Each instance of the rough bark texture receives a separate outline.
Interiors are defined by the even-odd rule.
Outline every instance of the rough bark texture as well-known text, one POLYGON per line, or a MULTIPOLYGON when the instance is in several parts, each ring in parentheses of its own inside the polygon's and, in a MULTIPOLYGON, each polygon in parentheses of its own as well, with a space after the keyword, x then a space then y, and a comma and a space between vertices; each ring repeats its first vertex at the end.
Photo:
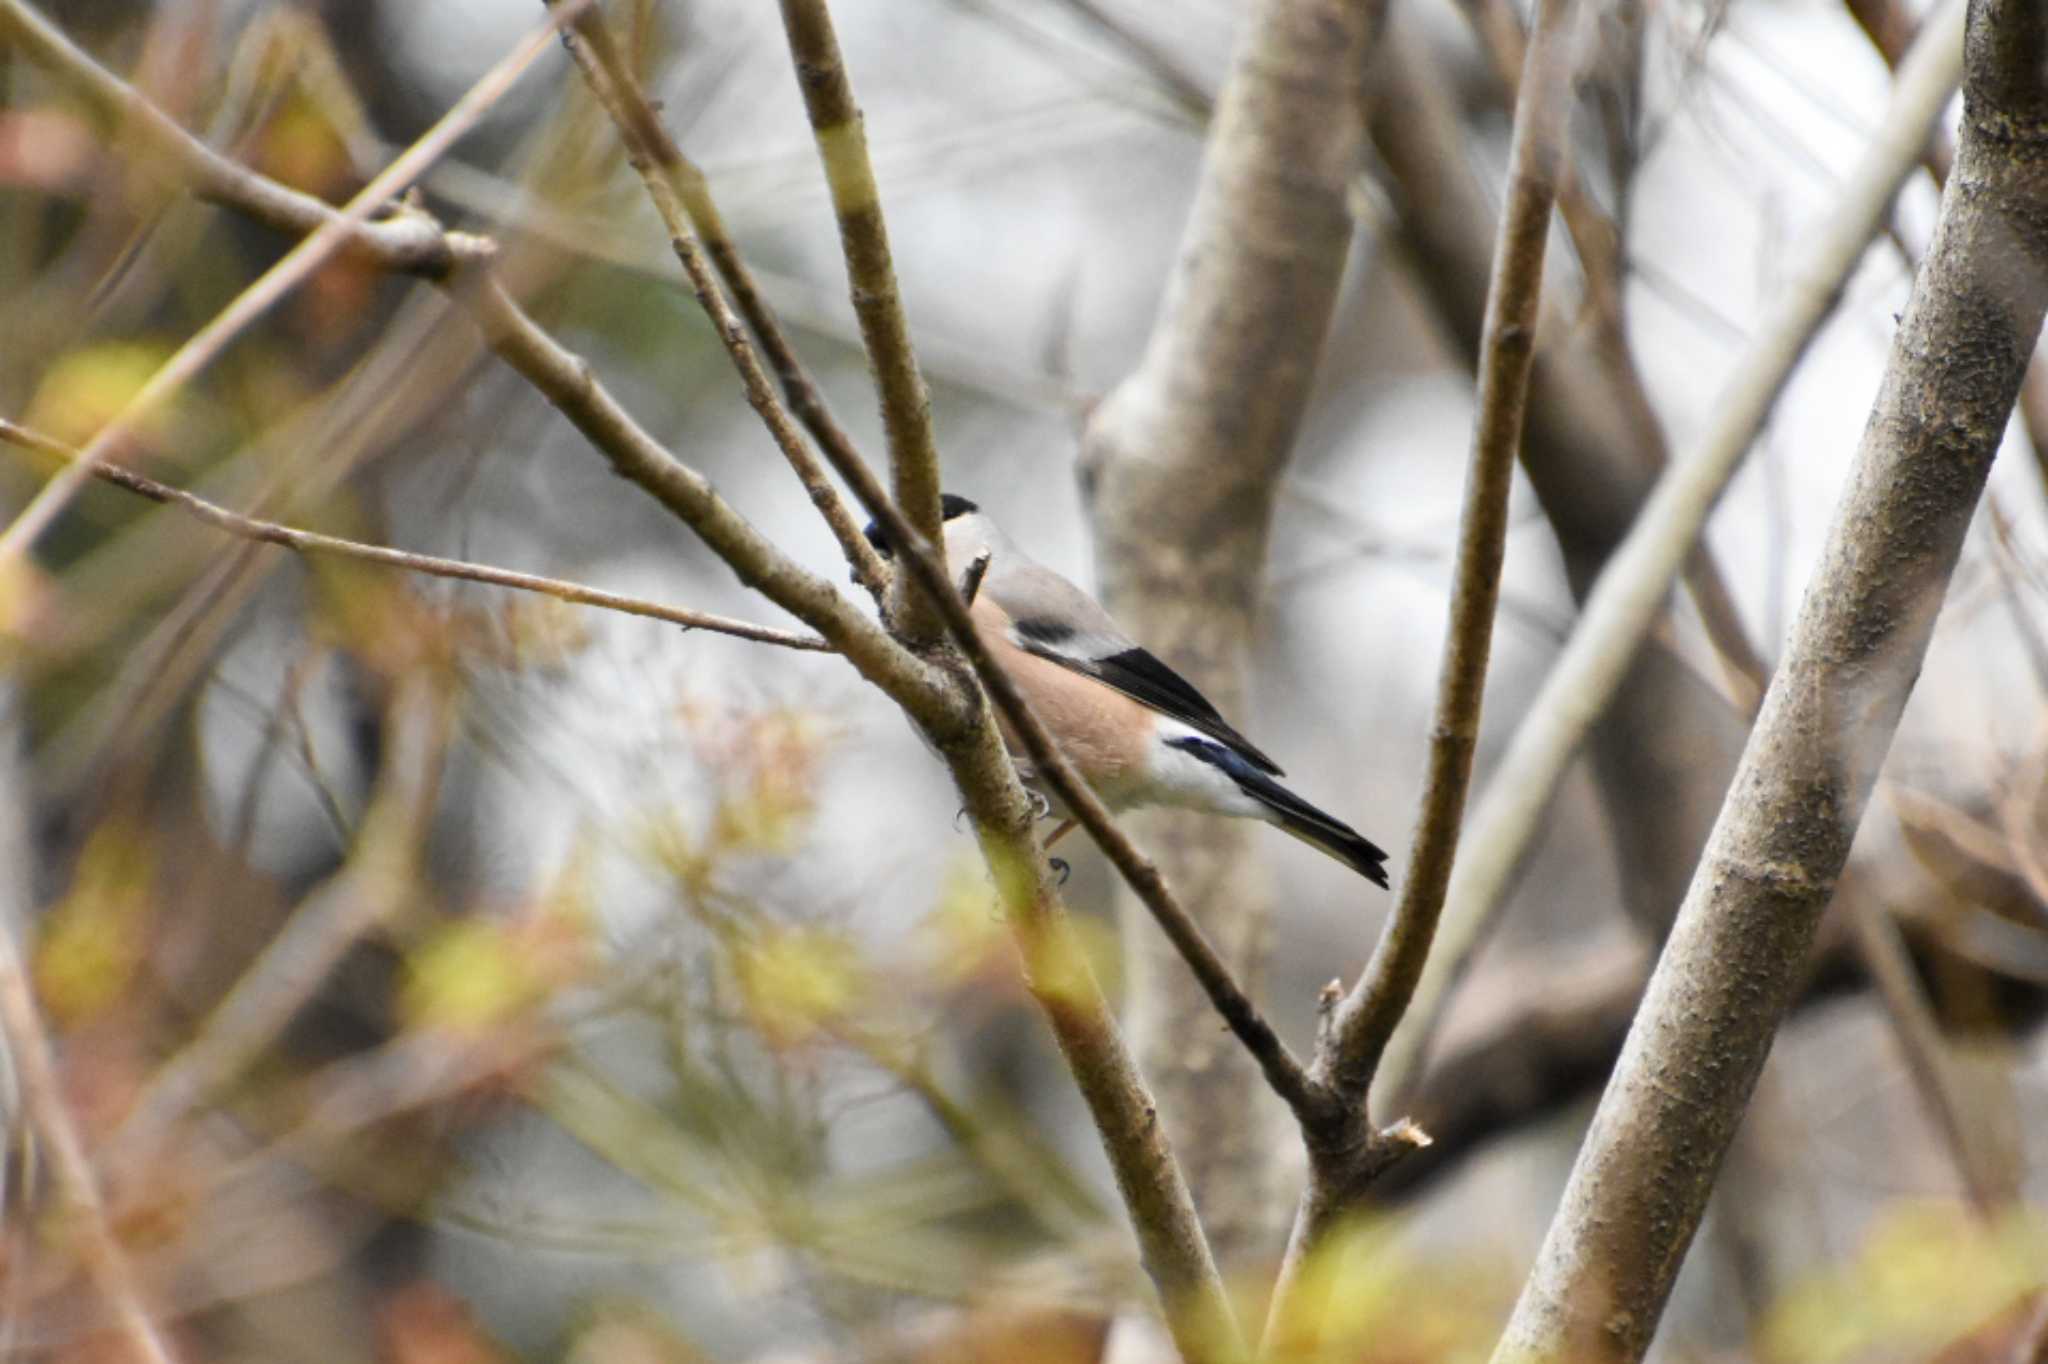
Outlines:
MULTIPOLYGON (((1132 633, 1200 686, 1226 714, 1244 717, 1244 661, 1263 573, 1273 493, 1292 444, 1324 341, 1351 234, 1344 194, 1362 152, 1359 83, 1378 8, 1374 0, 1261 0, 1250 13, 1213 126, 1199 189, 1168 291, 1143 363, 1098 408, 1085 432, 1082 477, 1094 518, 1103 599, 1132 633)), ((1271 1187, 1271 1108, 1216 1097, 1256 1092, 1259 1076, 1242 1049, 1215 1024, 1212 1006, 1157 932, 1134 917, 1126 896, 1134 1001, 1130 1023, 1145 1069, 1155 1079, 1165 1120, 1223 1260, 1269 1246, 1283 1202, 1271 1187)), ((1152 816, 1132 823, 1240 979, 1254 984, 1265 956, 1269 890, 1252 849, 1257 830, 1248 823, 1152 816)))
POLYGON ((1820 565, 1719 819, 1496 1359, 1636 1360, 1645 1351, 1798 976, 1930 639, 1939 606, 2012 406, 2048 300, 2048 15, 2034 0, 1972 0, 1966 49, 1965 109, 1957 168, 1820 565))

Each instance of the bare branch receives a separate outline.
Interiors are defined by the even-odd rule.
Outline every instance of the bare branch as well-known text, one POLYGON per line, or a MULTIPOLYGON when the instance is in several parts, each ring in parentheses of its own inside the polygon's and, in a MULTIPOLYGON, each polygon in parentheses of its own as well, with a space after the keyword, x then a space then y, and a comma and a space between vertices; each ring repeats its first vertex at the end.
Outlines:
MULTIPOLYGON (((1201 171, 1158 312, 1138 361, 1086 419, 1078 474, 1090 516, 1103 604, 1154 652, 1185 673, 1227 714, 1241 706, 1265 580, 1273 509, 1323 358, 1355 229, 1348 199, 1363 162, 1363 82, 1385 8, 1376 0, 1261 0, 1247 7, 1203 151, 1201 171)), ((1253 1084, 1254 1076, 1206 1023, 1218 993, 1200 969, 1192 983, 1153 937, 1128 927, 1155 906, 1142 888, 1122 905, 1134 974, 1139 1047, 1163 1092, 1163 1118, 1187 1159, 1220 1247, 1241 1266, 1266 1262, 1285 1213, 1270 1110, 1248 1104, 1217 1113, 1212 1094, 1253 1084)), ((1226 965, 1245 978, 1258 975, 1270 940, 1273 898, 1249 822, 1186 821, 1165 813, 1152 819, 1158 856, 1226 965)), ((1329 1096, 1290 1080, 1280 1091, 1298 1123, 1324 1123, 1329 1096)), ((1103 31, 1127 47, 1138 35, 1112 26, 1103 31)), ((1254 1054, 1272 1084, 1276 1063, 1254 1054)), ((1156 64, 1141 51, 1133 61, 1149 72, 1156 64)), ((1178 81, 1176 99, 1195 89, 1178 81)))
MULTIPOLYGON (((672 457, 596 380, 588 364, 552 340, 512 299, 489 273, 473 281, 456 280, 452 287, 494 352, 530 381, 620 472, 688 524, 746 583, 816 629, 827 643, 923 723, 942 727, 957 722, 962 699, 949 677, 903 650, 828 582, 795 563, 732 508, 700 473, 672 457)), ((765 384, 734 319, 731 333, 743 349, 734 354, 744 373, 765 384)))
MULTIPOLYGON (((724 616, 670 606, 567 581, 490 566, 376 546, 242 515, 183 489, 171 487, 120 465, 102 462, 93 467, 95 477, 162 504, 176 506, 207 525, 243 539, 274 544, 305 554, 327 555, 438 577, 501 586, 562 600, 798 650, 832 652, 826 641, 724 616)), ((82 453, 72 446, 0 417, 0 438, 63 460, 78 460, 82 453)))
MULTIPOLYGON (((51 1042, 40 1018, 26 964, 14 935, 29 924, 26 904, 0 912, 0 1030, 16 1076, 25 1117, 46 1143, 55 1184, 75 1222, 78 1248, 121 1333, 136 1357, 152 1364, 170 1364, 173 1356, 145 1306, 130 1259, 113 1232, 96 1177, 77 1126, 65 1104, 51 1042)), ((17 826, 0 831, 4 847, 5 884, 0 893, 9 899, 26 899, 30 870, 25 831, 17 826)), ((19 811, 2 816, 12 827, 22 817, 19 811)))
MULTIPOLYGON (((90 440, 80 456, 44 487, 0 537, 0 570, 19 558, 91 477, 94 464, 116 452, 130 439, 139 422, 206 367, 240 332, 347 243, 350 226, 364 221, 402 191, 496 104, 545 48, 556 24, 566 13, 539 24, 490 70, 427 132, 360 191, 336 217, 327 219, 232 301, 212 322, 185 342, 90 440)), ((42 27, 20 0, 0 0, 0 26, 21 34, 42 27)), ((47 47, 43 53, 52 58, 83 55, 47 47)))
POLYGON ((1304 1300, 1304 1262, 1393 1149, 1413 1141, 1375 1131, 1365 1103, 1385 1043, 1409 1002, 1429 951, 1455 855, 1476 745, 1506 540, 1509 493, 1524 426, 1549 227, 1563 161, 1563 131, 1569 107, 1574 0, 1542 0, 1528 49, 1516 110, 1505 203, 1494 259, 1482 345, 1478 399, 1424 791, 1401 897, 1362 975, 1328 1021, 1317 1050, 1315 1074, 1341 1096, 1342 1123, 1309 1133, 1310 1172, 1269 1317, 1269 1341, 1315 1331, 1321 1305, 1304 1300))
POLYGON ((1715 427, 1664 475, 1590 594, 1575 630, 1472 813, 1467 854, 1459 862, 1450 885, 1440 948, 1427 966, 1420 993, 1439 998, 1445 984, 1458 976, 1525 857, 1573 754, 1617 691, 1717 498, 1759 429, 1796 361, 1837 300, 1844 282, 1877 230, 1899 184, 1916 166, 1927 129, 1946 101, 1959 69, 1955 39, 1962 9, 1957 0, 1930 27, 1898 82, 1883 124, 1830 222, 1815 234, 1815 250, 1789 283, 1780 306, 1724 387, 1715 427))
POLYGON ((1362 1099, 1392 1029, 1408 1004, 1429 949, 1454 860, 1476 744, 1507 526, 1507 500, 1524 423, 1549 224, 1562 166, 1562 130, 1568 105, 1573 0, 1545 0, 1528 46, 1482 347, 1477 411, 1427 774, 1414 844, 1401 898, 1365 972, 1337 1013, 1334 1047, 1317 1064, 1348 1095, 1362 1099))
POLYGON ((350 217, 320 199, 276 182, 214 151, 75 45, 25 0, 0 0, 0 30, 37 64, 58 74, 107 134, 139 138, 149 154, 131 157, 131 166, 284 233, 301 237, 333 225, 350 251, 391 271, 437 278, 456 266, 459 242, 418 216, 404 215, 373 222, 350 217))
MULTIPOLYGON (((914 354, 862 121, 825 0, 781 0, 781 12, 793 62, 837 215, 852 299, 877 385, 890 452, 894 502, 923 539, 942 550, 939 464, 927 389, 914 354)), ((936 616, 911 595, 891 602, 892 622, 912 647, 933 642, 941 632, 936 616)))
MULTIPOLYGON (((2048 307, 2048 168, 2032 150, 2048 138, 2048 100, 2038 78, 2048 46, 2048 13, 2030 0, 1971 0, 1965 50, 1965 99, 1957 168, 1817 571, 1734 782, 1496 1359, 1634 1361, 1645 1352, 1785 1009, 1933 634, 1934 623, 2048 307)), ((1921 45, 1954 35, 1946 18, 1929 25, 1921 45)), ((1906 149, 1916 158, 1924 123, 1906 149)))
MULTIPOLYGON (((761 345, 791 408, 843 475, 867 465, 840 426, 767 305, 730 236, 701 170, 680 151, 621 55, 600 10, 592 7, 579 14, 564 33, 564 42, 600 102, 614 121, 696 295, 726 336, 702 257, 706 253, 761 345)), ((880 601, 889 577, 880 559, 804 442, 786 427, 786 419, 753 403, 847 557, 856 581, 880 601)))
POLYGON ((394 736, 391 760, 358 830, 348 862, 305 898, 281 933, 262 952, 208 1018, 193 1040, 156 1071, 107 1145, 111 1167, 132 1170, 188 1110, 242 1074, 275 1039, 352 945, 403 907, 416 882, 422 841, 437 797, 453 707, 444 680, 425 667, 412 669, 391 702, 394 736))
MULTIPOLYGON (((494 351, 538 388, 620 471, 681 518, 750 585, 805 621, 902 706, 941 749, 960 787, 1024 957, 1026 980, 1041 1006, 1090 1110, 1132 1218, 1143 1255, 1183 1351, 1193 1360, 1236 1360, 1245 1355, 1240 1333, 1177 1164, 1156 1120, 1155 1108, 1121 1040, 1032 834, 1033 812, 985 707, 965 708, 951 672, 910 655, 826 583, 790 561, 731 509, 700 474, 675 460, 624 411, 579 358, 552 341, 512 300, 484 267, 439 280, 470 313, 494 351)), ((933 599, 958 603, 937 557, 904 519, 864 465, 840 470, 884 526, 933 599)), ((706 273, 695 276, 753 398, 765 389, 757 360, 706 273)), ((71 48, 50 57, 51 69, 75 87, 107 75, 71 48)))

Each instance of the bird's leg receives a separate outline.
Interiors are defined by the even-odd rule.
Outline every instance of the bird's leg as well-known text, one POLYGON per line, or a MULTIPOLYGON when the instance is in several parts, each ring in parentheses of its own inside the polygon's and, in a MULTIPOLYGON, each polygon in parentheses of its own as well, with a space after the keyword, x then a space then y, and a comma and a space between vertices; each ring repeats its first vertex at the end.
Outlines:
POLYGON ((1044 842, 1044 846, 1048 851, 1069 832, 1077 826, 1078 820, 1071 818, 1063 820, 1060 824, 1044 842))

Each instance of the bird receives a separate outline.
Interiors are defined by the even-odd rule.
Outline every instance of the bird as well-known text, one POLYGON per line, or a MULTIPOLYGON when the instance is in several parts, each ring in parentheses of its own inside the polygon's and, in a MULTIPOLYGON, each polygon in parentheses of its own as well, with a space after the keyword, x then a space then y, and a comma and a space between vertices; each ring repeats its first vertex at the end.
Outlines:
MULTIPOLYGON (((959 574, 988 554, 979 583, 971 588, 970 618, 990 657, 1007 673, 1097 795, 1112 810, 1161 805, 1263 820, 1328 855, 1384 889, 1389 886, 1385 852, 1355 830, 1282 786, 1283 769, 1236 730, 1192 684, 1125 633, 1091 595, 1020 549, 974 501, 947 492, 941 502, 948 564, 959 574)), ((1047 798, 1011 727, 999 717, 1004 739, 1026 784, 1047 798)), ((887 529, 872 521, 865 536, 884 559, 894 559, 887 529)), ((1047 841, 1048 848, 1073 825, 1069 819, 1047 841)))

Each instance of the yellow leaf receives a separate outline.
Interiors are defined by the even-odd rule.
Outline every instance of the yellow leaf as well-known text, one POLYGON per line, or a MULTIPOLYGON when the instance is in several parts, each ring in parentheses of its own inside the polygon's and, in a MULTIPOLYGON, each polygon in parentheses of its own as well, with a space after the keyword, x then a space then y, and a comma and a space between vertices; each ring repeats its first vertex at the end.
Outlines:
POLYGON ((867 974, 853 946, 842 937, 819 928, 802 927, 775 930, 744 946, 736 961, 738 982, 757 1025, 774 1046, 803 1045, 836 1021, 845 1017, 863 997, 867 974))
POLYGON ((544 989, 543 977, 529 963, 513 933, 499 923, 469 919, 445 927, 431 937, 414 953, 402 998, 403 1013, 413 1025, 469 1031, 489 1028, 530 1007, 544 989))
MULTIPOLYGON (((166 349, 150 343, 119 341, 91 345, 70 351, 56 360, 28 405, 25 424, 75 446, 83 446, 127 406, 167 357, 166 349)), ((160 434, 166 426, 162 409, 146 416, 135 435, 148 440, 160 434)))
POLYGON ((44 917, 35 955, 34 973, 45 1005, 60 1023, 72 1023, 99 1013, 120 998, 127 989, 146 951, 154 856, 144 832, 128 819, 109 819, 91 835, 81 853, 70 891, 44 917))
POLYGON ((1819 1364, 1837 1364, 1872 1353, 1924 1355, 1974 1326, 2048 1278, 2048 1222, 2036 1211, 2017 1209, 1987 1225, 1959 1205, 1913 1202, 1900 1204, 1880 1216, 1854 1258, 1798 1284, 1774 1305, 1761 1332, 1764 1358, 1819 1364))

